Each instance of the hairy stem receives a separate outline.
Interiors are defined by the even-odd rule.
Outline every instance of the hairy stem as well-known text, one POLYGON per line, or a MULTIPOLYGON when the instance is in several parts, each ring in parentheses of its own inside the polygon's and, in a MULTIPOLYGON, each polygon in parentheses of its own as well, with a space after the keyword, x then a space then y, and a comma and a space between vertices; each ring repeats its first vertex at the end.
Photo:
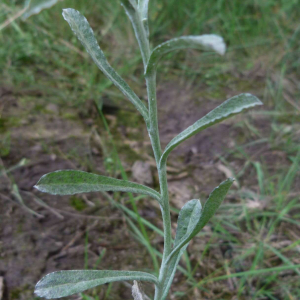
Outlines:
POLYGON ((169 200, 166 168, 164 165, 161 169, 159 166, 159 162, 161 155, 161 149, 158 126, 157 110, 156 87, 156 78, 155 73, 146 76, 149 107, 149 113, 150 127, 148 130, 158 170, 160 188, 162 204, 162 213, 164 228, 164 249, 162 262, 160 270, 159 279, 159 284, 155 292, 155 300, 160 300, 164 283, 166 273, 166 269, 164 268, 166 259, 170 253, 171 249, 171 243, 172 239, 171 234, 171 226, 170 213, 169 200))
MULTIPOLYGON (((161 207, 164 227, 164 248, 163 257, 160 270, 159 279, 159 283, 156 287, 155 292, 155 300, 163 300, 162 298, 164 283, 167 271, 166 265, 165 263, 167 258, 171 251, 172 238, 171 233, 171 224, 169 200, 166 166, 159 166, 159 161, 161 157, 161 147, 158 126, 157 108, 156 85, 156 71, 147 74, 146 78, 149 110, 149 123, 147 124, 147 128, 151 142, 158 171, 161 196, 162 203, 161 207)), ((139 45, 143 60, 145 71, 150 57, 150 49, 148 37, 148 33, 144 25, 146 20, 142 20, 141 13, 137 10, 133 10, 132 6, 125 5, 125 8, 132 22, 139 45)))

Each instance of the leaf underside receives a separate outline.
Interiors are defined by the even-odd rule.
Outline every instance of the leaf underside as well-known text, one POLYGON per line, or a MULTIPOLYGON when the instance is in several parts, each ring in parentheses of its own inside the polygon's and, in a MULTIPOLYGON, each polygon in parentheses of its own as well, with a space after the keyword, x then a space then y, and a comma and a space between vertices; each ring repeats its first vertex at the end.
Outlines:
POLYGON ((192 125, 173 138, 166 147, 162 155, 159 163, 161 168, 165 163, 166 165, 167 158, 170 152, 181 143, 190 137, 203 130, 230 117, 239 113, 246 109, 259 105, 262 105, 262 102, 256 97, 250 94, 241 94, 227 100, 223 103, 210 112, 202 118, 197 121, 192 125))
POLYGON ((111 282, 132 280, 145 281, 151 282, 157 284, 157 279, 155 276, 148 273, 135 271, 127 271, 97 270, 75 270, 71 271, 60 271, 49 274, 42 278, 37 284, 35 288, 35 294, 40 297, 43 297, 47 299, 59 298, 64 297, 87 290, 88 289, 107 283, 111 282))
POLYGON ((115 191, 128 192, 140 194, 148 195, 154 198, 160 202, 160 194, 154 190, 146 186, 132 182, 99 175, 82 171, 72 170, 62 170, 49 173, 41 177, 41 178, 35 186, 39 191, 48 193, 56 195, 71 195, 79 193, 95 192, 104 191, 115 191))

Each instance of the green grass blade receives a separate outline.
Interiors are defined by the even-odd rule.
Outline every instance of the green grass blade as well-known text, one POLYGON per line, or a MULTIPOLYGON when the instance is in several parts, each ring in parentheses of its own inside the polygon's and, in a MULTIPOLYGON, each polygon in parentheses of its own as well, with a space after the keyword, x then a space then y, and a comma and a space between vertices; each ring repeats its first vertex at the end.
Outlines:
POLYGON ((115 191, 128 192, 140 194, 148 195, 154 198, 160 202, 160 194, 154 190, 148 187, 132 182, 99 175, 75 170, 62 170, 49 173, 41 177, 41 178, 35 186, 39 191, 48 193, 56 195, 71 195, 79 193, 93 192, 104 191, 115 191))
POLYGON ((152 283, 157 284, 157 278, 153 275, 148 273, 136 271, 124 271, 102 270, 75 270, 73 271, 60 271, 48 274, 40 280, 37 284, 35 288, 35 294, 40 297, 43 297, 47 299, 59 298, 64 297, 87 290, 88 289, 107 283, 118 281, 136 280, 141 281, 147 281, 152 283))
POLYGON ((198 283, 195 287, 199 287, 209 282, 216 282, 222 280, 226 280, 230 278, 236 278, 246 276, 257 276, 262 275, 273 272, 280 272, 285 271, 298 269, 300 268, 300 264, 296 265, 290 266, 282 266, 269 268, 263 269, 246 271, 242 272, 229 274, 216 277, 208 278, 204 279, 198 283))
POLYGON ((227 100, 209 113, 179 134, 174 138, 171 141, 166 147, 162 155, 159 163, 161 168, 165 163, 166 165, 167 158, 170 152, 176 147, 188 138, 205 129, 230 117, 243 111, 243 110, 251 108, 257 105, 262 105, 262 102, 256 97, 250 94, 241 94, 227 100))
POLYGON ((132 90, 129 86, 116 72, 110 65, 106 59, 104 54, 100 48, 94 35, 93 31, 88 22, 86 18, 77 11, 73 9, 69 8, 63 10, 63 16, 70 26, 74 33, 83 45, 97 66, 120 90, 135 106, 147 122, 148 118, 148 110, 144 104, 132 90))
POLYGON ((194 36, 185 36, 177 38, 172 39, 166 42, 161 44, 154 49, 151 54, 146 70, 146 75, 153 73, 156 69, 159 61, 162 57, 164 55, 168 53, 173 51, 192 48, 193 49, 208 50, 212 50, 216 52, 221 55, 224 55, 226 50, 226 46, 222 37, 212 34, 206 34, 208 35, 194 36))

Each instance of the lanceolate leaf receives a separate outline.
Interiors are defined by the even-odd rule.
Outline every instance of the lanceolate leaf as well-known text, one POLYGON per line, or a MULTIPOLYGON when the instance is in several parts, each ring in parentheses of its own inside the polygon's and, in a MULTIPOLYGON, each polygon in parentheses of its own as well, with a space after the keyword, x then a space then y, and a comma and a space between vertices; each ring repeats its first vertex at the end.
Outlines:
POLYGON ((75 270, 73 271, 60 271, 48 274, 40 280, 37 284, 35 288, 35 294, 40 297, 43 297, 47 299, 59 298, 64 297, 87 290, 88 289, 107 283, 111 282, 132 280, 145 281, 151 282, 157 284, 157 278, 153 275, 144 272, 132 271, 90 270, 75 270))
POLYGON ((160 202, 160 194, 154 190, 146 186, 131 182, 130 181, 120 180, 113 178, 85 172, 81 171, 71 170, 63 170, 49 173, 41 177, 41 178, 35 186, 39 191, 57 195, 69 195, 81 193, 104 191, 115 191, 128 192, 148 195, 156 199, 160 202))
POLYGON ((104 54, 100 48, 97 42, 92 29, 89 24, 86 18, 77 11, 73 9, 69 8, 63 10, 63 16, 68 23, 75 34, 92 58, 95 63, 99 68, 123 93, 135 106, 140 113, 141 113, 145 120, 149 119, 148 118, 148 110, 144 104, 132 90, 128 85, 115 71, 110 65, 106 59, 104 54))
POLYGON ((156 70, 159 61, 163 55, 172 51, 191 48, 193 49, 208 50, 212 50, 216 52, 221 55, 224 55, 226 50, 226 46, 222 37, 212 34, 206 34, 208 35, 194 36, 184 36, 179 38, 175 38, 161 44, 154 49, 151 54, 149 61, 147 65, 146 75, 152 74, 151 73, 156 70))
POLYGON ((196 224, 187 226, 192 230, 187 230, 186 234, 178 241, 176 245, 174 243, 174 248, 168 258, 167 263, 179 252, 181 248, 187 244, 191 239, 199 233, 199 232, 207 223, 214 214, 221 204, 234 181, 234 178, 230 178, 225 181, 221 183, 218 187, 213 190, 206 202, 204 206, 201 214, 199 218, 196 223, 196 224))
POLYGON ((230 117, 241 112, 246 109, 248 109, 257 105, 262 105, 262 102, 256 97, 250 94, 241 94, 227 100, 226 101, 189 127, 175 137, 170 142, 166 147, 161 157, 160 162, 160 168, 164 165, 170 152, 177 146, 188 138, 205 129, 230 117))
MULTIPOLYGON (((174 248, 178 245, 181 239, 185 237, 188 233, 193 231, 199 220, 201 215, 201 204, 199 200, 195 199, 191 200, 184 205, 179 214, 177 225, 176 235, 174 243, 174 248)), ((187 249, 188 243, 179 250, 169 262, 167 266, 168 270, 164 284, 163 289, 163 295, 162 299, 166 299, 163 297, 167 297, 168 292, 173 280, 176 270, 178 264, 183 253, 187 249)))

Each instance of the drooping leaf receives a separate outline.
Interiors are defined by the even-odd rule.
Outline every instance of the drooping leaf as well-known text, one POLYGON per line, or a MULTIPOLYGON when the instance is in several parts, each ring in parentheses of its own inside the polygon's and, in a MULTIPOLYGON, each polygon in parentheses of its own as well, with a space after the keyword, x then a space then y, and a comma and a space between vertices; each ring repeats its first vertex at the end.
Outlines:
POLYGON ((160 194, 154 190, 146 186, 132 182, 99 175, 75 170, 62 170, 49 173, 41 177, 41 178, 35 186, 39 191, 57 195, 69 195, 81 193, 104 191, 115 191, 128 192, 140 194, 148 195, 156 199, 160 202, 160 194))
POLYGON ((25 20, 33 15, 38 14, 43 10, 51 7, 58 3, 59 1, 63 1, 61 0, 27 0, 25 3, 25 7, 27 7, 26 11, 25 12, 22 16, 22 19, 25 20))
POLYGON ((155 71, 158 63, 162 56, 172 51, 191 48, 193 49, 208 50, 212 50, 216 52, 221 55, 224 55, 226 50, 226 46, 222 37, 212 34, 206 34, 208 35, 192 36, 185 36, 177 38, 172 39, 159 45, 152 52, 148 64, 147 63, 146 75, 148 75, 155 71))
MULTIPOLYGON (((179 214, 177 225, 176 235, 174 243, 174 249, 178 245, 182 238, 186 236, 188 233, 193 231, 199 220, 201 215, 201 209, 202 209, 200 201, 196 199, 187 202, 182 208, 179 214)), ((163 297, 161 298, 167 297, 168 292, 172 283, 176 270, 178 264, 182 255, 188 246, 188 243, 179 250, 172 258, 167 265, 168 269, 165 281, 163 287, 163 297)))
POLYGON ((170 152, 177 146, 188 138, 205 129, 230 117, 239 113, 246 109, 252 108, 257 105, 262 105, 262 102, 256 97, 250 94, 241 94, 227 100, 223 103, 210 112, 202 118, 173 138, 166 147, 161 157, 160 162, 160 167, 164 165, 170 152))
POLYGON ((68 296, 77 293, 81 292, 86 290, 109 282, 133 280, 146 281, 151 282, 157 284, 157 278, 153 275, 148 273, 135 271, 123 271, 101 270, 76 270, 72 271, 60 271, 48 274, 40 280, 37 284, 35 288, 35 294, 40 297, 43 297, 47 299, 59 298, 68 296))
POLYGON ((75 34, 100 70, 117 86, 120 90, 135 106, 140 113, 141 113, 145 120, 148 120, 148 110, 144 104, 132 90, 129 86, 116 72, 110 65, 106 59, 104 54, 100 48, 94 35, 93 31, 88 22, 86 18, 77 11, 73 9, 69 8, 63 10, 63 16, 68 23, 75 34))
POLYGON ((186 234, 180 239, 174 247, 171 253, 167 259, 167 263, 179 252, 181 248, 185 246, 191 239, 199 233, 199 232, 207 223, 214 214, 221 204, 234 181, 234 178, 229 178, 214 189, 205 203, 201 214, 196 224, 195 224, 190 227, 193 230, 187 230, 186 234))

